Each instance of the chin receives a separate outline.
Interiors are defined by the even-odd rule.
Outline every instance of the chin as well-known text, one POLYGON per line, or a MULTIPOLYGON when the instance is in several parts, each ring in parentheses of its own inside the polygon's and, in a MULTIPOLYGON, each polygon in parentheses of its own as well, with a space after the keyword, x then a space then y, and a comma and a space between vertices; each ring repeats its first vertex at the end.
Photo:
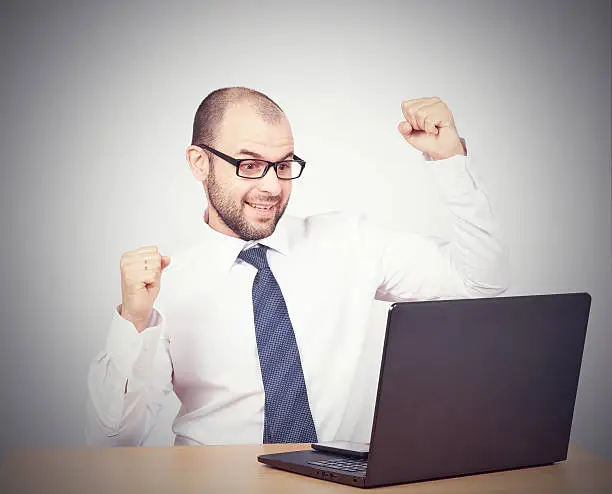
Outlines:
POLYGON ((252 225, 252 231, 251 240, 259 240, 271 236, 274 232, 277 224, 273 224, 262 228, 252 225))

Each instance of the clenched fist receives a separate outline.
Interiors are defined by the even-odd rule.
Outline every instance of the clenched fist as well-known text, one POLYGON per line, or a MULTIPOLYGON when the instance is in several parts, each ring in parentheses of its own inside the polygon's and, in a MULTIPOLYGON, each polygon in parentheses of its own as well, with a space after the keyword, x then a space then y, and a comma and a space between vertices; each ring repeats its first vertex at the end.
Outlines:
POLYGON ((120 267, 121 271, 122 301, 120 313, 123 318, 133 323, 137 330, 141 332, 145 329, 153 308, 153 304, 159 293, 161 273, 170 264, 170 256, 161 256, 156 246, 148 246, 124 253, 121 258, 120 267))
POLYGON ((452 113, 446 104, 437 97, 407 100, 402 103, 402 111, 406 120, 398 124, 398 129, 406 141, 418 150, 436 160, 448 158, 460 154, 465 154, 465 150, 457 131, 452 113))

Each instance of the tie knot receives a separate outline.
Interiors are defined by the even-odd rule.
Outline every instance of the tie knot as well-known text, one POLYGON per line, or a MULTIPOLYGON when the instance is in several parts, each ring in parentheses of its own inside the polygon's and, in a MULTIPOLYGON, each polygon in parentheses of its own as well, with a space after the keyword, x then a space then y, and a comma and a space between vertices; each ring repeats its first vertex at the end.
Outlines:
POLYGON ((259 244, 252 248, 243 251, 239 254, 238 258, 242 259, 255 267, 259 270, 264 269, 269 269, 267 258, 267 247, 259 244))

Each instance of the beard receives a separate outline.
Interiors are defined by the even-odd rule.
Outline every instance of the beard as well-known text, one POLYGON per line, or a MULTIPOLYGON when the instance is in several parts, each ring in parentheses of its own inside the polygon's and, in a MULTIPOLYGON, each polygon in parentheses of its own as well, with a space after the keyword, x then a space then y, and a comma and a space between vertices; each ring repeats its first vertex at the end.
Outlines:
MULTIPOLYGON (((244 213, 244 207, 251 207, 246 204, 246 197, 237 204, 224 192, 222 186, 216 181, 216 177, 214 173, 214 167, 211 167, 208 178, 207 189, 207 193, 209 204, 217 213, 225 225, 241 239, 247 241, 259 240, 270 236, 274 231, 278 222, 284 213, 289 202, 287 201, 279 206, 272 220, 257 226, 249 222, 244 213)), ((266 202, 279 201, 281 196, 255 196, 248 201, 251 202, 266 202)))

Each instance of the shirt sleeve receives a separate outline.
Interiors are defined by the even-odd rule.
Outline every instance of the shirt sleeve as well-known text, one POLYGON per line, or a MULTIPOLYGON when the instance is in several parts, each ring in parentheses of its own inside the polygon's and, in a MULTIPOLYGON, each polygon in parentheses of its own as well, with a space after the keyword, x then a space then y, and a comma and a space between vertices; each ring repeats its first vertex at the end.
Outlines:
POLYGON ((113 316, 105 347, 94 359, 90 366, 87 383, 88 387, 86 436, 87 444, 94 446, 138 446, 143 444, 151 431, 167 395, 172 392, 172 366, 168 348, 169 342, 163 331, 163 318, 158 311, 154 310, 147 328, 139 333, 132 323, 122 318, 117 309, 113 316))
POLYGON ((452 221, 452 233, 449 239, 443 240, 412 233, 390 231, 361 220, 362 237, 373 245, 380 263, 378 269, 379 275, 376 299, 390 302, 450 298, 492 297, 503 293, 509 285, 507 250, 482 182, 474 171, 471 156, 455 156, 449 159, 428 162, 426 166, 430 169, 442 198, 451 213, 452 221))

